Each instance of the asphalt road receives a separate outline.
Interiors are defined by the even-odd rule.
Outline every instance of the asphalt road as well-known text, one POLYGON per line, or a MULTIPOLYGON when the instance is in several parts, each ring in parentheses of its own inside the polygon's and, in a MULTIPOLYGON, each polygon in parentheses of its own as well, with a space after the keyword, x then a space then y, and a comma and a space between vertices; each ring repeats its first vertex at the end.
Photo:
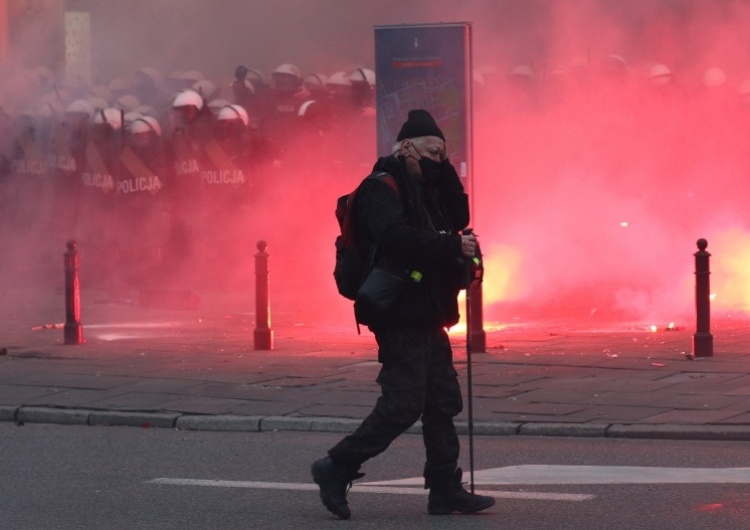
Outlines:
POLYGON ((336 434, 281 432, 251 433, 200 432, 124 427, 94 427, 0 423, 0 529, 238 529, 242 528, 307 529, 341 527, 383 529, 443 528, 594 529, 736 529, 750 527, 750 469, 746 467, 750 449, 745 442, 710 442, 524 437, 475 437, 475 488, 495 493, 498 505, 483 515, 439 517, 427 515, 425 491, 419 486, 423 452, 419 435, 406 435, 395 442, 388 452, 365 465, 366 476, 354 486, 349 498, 354 517, 346 522, 336 520, 321 505, 309 475, 309 464, 340 438, 336 434))

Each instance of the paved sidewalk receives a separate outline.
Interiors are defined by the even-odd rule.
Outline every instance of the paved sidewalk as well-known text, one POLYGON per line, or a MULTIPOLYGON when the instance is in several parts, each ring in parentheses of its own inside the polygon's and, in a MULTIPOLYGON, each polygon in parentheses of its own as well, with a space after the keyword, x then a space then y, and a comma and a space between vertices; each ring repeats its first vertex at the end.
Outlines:
MULTIPOLYGON (((146 309, 131 301, 88 292, 83 313, 85 345, 63 346, 63 293, 32 293, 5 289, 1 294, 5 302, 0 314, 0 386, 0 421, 103 425, 125 425, 218 430, 302 430, 350 432, 370 410, 379 392, 374 381, 379 368, 374 340, 368 331, 358 336, 352 322, 329 327, 296 324, 292 315, 275 316, 273 351, 253 351, 254 316, 247 296, 203 294, 201 307, 193 312, 146 309)), ((713 322, 715 356, 690 360, 692 323, 678 323, 685 328, 652 330, 644 324, 588 322, 514 322, 488 327, 487 352, 472 354, 474 433, 479 434, 588 436, 750 440, 750 319, 743 317, 713 322)), ((454 336, 457 369, 466 393, 466 360, 463 333, 454 336)), ((467 432, 467 406, 458 419, 461 432, 467 432)))

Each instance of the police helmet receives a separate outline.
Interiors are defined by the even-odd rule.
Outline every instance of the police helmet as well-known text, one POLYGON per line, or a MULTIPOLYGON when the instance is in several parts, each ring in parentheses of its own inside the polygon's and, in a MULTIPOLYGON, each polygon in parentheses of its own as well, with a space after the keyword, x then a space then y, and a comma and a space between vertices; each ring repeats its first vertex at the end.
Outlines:
POLYGON ((131 134, 154 133, 160 137, 162 133, 161 126, 155 118, 151 116, 142 116, 135 120, 128 126, 128 130, 131 134))
POLYGON ((285 91, 296 90, 302 83, 302 79, 298 68, 292 64, 286 63, 277 67, 272 74, 275 89, 285 91))
POLYGON ((663 86, 671 83, 673 76, 672 72, 669 67, 663 64, 658 63, 653 65, 649 68, 648 75, 648 80, 651 85, 658 86, 663 86))
POLYGON ((141 117, 143 115, 142 114, 136 111, 130 111, 124 113, 122 119, 123 119, 124 127, 128 128, 129 125, 137 119, 141 117))
POLYGON ((327 81, 327 85, 335 87, 347 87, 351 86, 351 82, 348 75, 344 71, 339 71, 329 76, 327 81))
POLYGON ((205 77, 200 71, 196 70, 183 71, 180 78, 183 80, 195 82, 205 79, 205 77))
POLYGON ((134 112, 137 112, 142 115, 146 115, 153 116, 157 114, 155 108, 150 105, 144 104, 138 106, 138 107, 134 109, 134 112))
POLYGON ((349 78, 351 83, 365 83, 371 87, 375 87, 375 73, 373 70, 365 68, 357 68, 350 74, 349 78))
POLYGON ((81 99, 77 99, 79 100, 75 100, 68 105, 66 109, 66 113, 75 114, 85 114, 88 118, 92 117, 94 113, 94 109, 88 101, 81 99))
POLYGON ((93 123, 101 125, 108 125, 113 128, 111 129, 118 130, 122 128, 123 120, 121 109, 110 107, 96 111, 94 116, 93 123))
POLYGON ((719 87, 725 84, 726 80, 726 75, 724 71, 720 68, 716 67, 711 67, 706 70, 703 75, 703 83, 705 87, 712 88, 719 87))
POLYGON ((208 107, 211 112, 214 116, 217 116, 220 110, 224 107, 233 103, 229 100, 221 98, 217 98, 208 102, 208 107))
POLYGON ((217 89, 216 85, 209 80, 203 79, 195 82, 191 87, 194 90, 203 96, 205 99, 210 100, 215 94, 216 96, 217 89))
POLYGON ((225 106, 220 109, 217 116, 217 120, 221 121, 228 120, 241 120, 244 126, 249 125, 249 118, 246 110, 241 105, 235 104, 231 104, 225 106))
POLYGON ((110 91, 113 95, 116 94, 128 91, 130 88, 130 83, 124 79, 120 78, 114 78, 108 82, 106 86, 110 91))
POLYGON ((311 92, 325 92, 326 88, 327 79, 325 75, 318 73, 311 73, 306 76, 303 82, 306 88, 311 92))
POLYGON ((163 82, 163 76, 157 68, 153 67, 144 67, 139 69, 136 73, 136 78, 140 77, 144 79, 148 79, 155 87, 161 85, 163 82))
POLYGON ((204 107, 204 101, 200 94, 194 90, 190 89, 186 89, 177 94, 173 101, 172 106, 173 108, 177 108, 187 106, 193 106, 200 110, 204 107))
POLYGON ((260 90, 264 89, 267 85, 266 79, 264 75, 260 70, 251 68, 248 71, 245 78, 246 81, 250 81, 256 89, 260 90))
POLYGON ((92 96, 95 97, 101 98, 108 102, 112 100, 112 94, 111 90, 107 87, 103 85, 98 85, 90 88, 89 90, 92 96))
POLYGON ((127 111, 132 111, 136 109, 141 104, 139 99, 135 96, 131 94, 127 94, 118 98, 115 102, 113 106, 127 111))

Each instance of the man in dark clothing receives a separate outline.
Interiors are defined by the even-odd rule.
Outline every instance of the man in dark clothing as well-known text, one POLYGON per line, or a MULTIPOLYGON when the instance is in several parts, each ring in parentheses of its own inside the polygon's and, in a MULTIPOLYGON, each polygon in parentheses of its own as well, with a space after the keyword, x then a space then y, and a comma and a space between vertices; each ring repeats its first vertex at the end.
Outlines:
POLYGON ((465 281, 465 260, 475 256, 477 244, 474 236, 459 234, 469 223, 468 200, 458 176, 446 156, 444 136, 431 115, 425 110, 412 110, 401 129, 392 155, 378 160, 373 171, 387 173, 391 178, 368 178, 357 193, 353 208, 359 245, 377 253, 376 266, 408 277, 403 291, 387 310, 379 310, 359 298, 354 302, 357 322, 370 326, 379 345, 378 360, 383 365, 377 380, 382 392, 373 410, 357 429, 328 451, 328 456, 312 463, 312 476, 320 488, 320 498, 329 511, 343 519, 351 516, 346 497, 350 482, 364 475, 358 471, 362 463, 384 451, 391 442, 421 418, 426 457, 424 469, 425 488, 429 489, 428 512, 434 515, 478 512, 494 505, 494 498, 468 493, 461 485, 461 469, 457 467, 459 443, 453 419, 462 409, 462 398, 446 329, 459 320, 457 296, 465 281))

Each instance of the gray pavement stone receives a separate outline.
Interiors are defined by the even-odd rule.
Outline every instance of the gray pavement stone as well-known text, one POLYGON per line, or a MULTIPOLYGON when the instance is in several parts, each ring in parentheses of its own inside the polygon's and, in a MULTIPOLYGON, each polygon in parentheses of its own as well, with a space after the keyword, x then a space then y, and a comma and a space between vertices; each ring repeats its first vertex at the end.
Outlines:
POLYGON ((177 418, 175 427, 180 430, 230 431, 257 432, 261 430, 260 423, 263 418, 259 416, 216 415, 182 415, 177 418))
POLYGON ((574 390, 569 388, 565 390, 540 388, 519 394, 513 395, 513 401, 517 403, 578 403, 587 402, 594 398, 594 394, 591 390, 585 389, 574 390))
POLYGON ((170 379, 162 378, 149 378, 141 377, 132 383, 119 387, 122 393, 129 392, 143 392, 152 393, 156 392, 177 393, 189 393, 192 389, 204 383, 201 381, 183 380, 171 378, 170 379))
POLYGON ((293 417, 271 416, 260 419, 259 430, 264 432, 273 431, 311 431, 313 423, 318 418, 310 417, 293 417))
POLYGON ((528 403, 513 401, 511 397, 510 399, 499 401, 492 410, 499 413, 506 412, 515 413, 521 415, 559 415, 563 416, 584 410, 587 406, 580 404, 558 403, 528 403))
POLYGON ((175 413, 154 413, 132 412, 108 411, 92 411, 88 420, 89 425, 122 426, 146 427, 169 428, 174 428, 179 414, 175 413))
POLYGON ((737 415, 724 419, 715 421, 712 423, 721 424, 749 425, 750 425, 750 413, 746 410, 742 410, 737 415))
POLYGON ((518 395, 531 390, 528 389, 524 389, 518 386, 500 386, 478 385, 474 382, 472 390, 474 398, 501 399, 518 395))
POLYGON ((0 384, 0 403, 5 403, 9 404, 18 403, 24 403, 28 400, 46 395, 61 390, 56 387, 34 386, 29 386, 10 384, 0 384))
MULTIPOLYGON (((647 406, 607 405, 593 405, 586 409, 569 415, 564 418, 566 422, 595 423, 633 423, 668 411, 670 409, 647 406)), ((535 421, 560 421, 560 419, 551 417, 543 418, 537 417, 535 421)))
POLYGON ((319 432, 342 433, 352 433, 361 424, 362 420, 358 419, 330 417, 331 418, 320 417, 320 418, 311 418, 311 431, 319 432))
POLYGON ((70 373, 70 365, 67 365, 65 370, 60 369, 46 370, 31 374, 24 375, 14 378, 13 383, 31 386, 54 387, 61 387, 85 389, 107 389, 133 382, 134 378, 126 376, 102 376, 95 374, 88 374, 70 373))
POLYGON ((20 423, 50 423, 76 425, 87 425, 89 416, 92 411, 84 409, 63 409, 44 407, 22 407, 17 411, 16 420, 20 423))
POLYGON ((136 392, 134 391, 106 397, 90 403, 94 408, 99 409, 141 411, 158 411, 167 410, 164 405, 182 397, 175 394, 143 392, 136 392))
POLYGON ((742 414, 742 410, 733 409, 717 410, 681 410, 669 410, 660 414, 644 418, 639 423, 681 424, 685 425, 696 424, 712 424, 721 421, 730 420, 738 415, 742 414))
MULTIPOLYGON (((474 421, 472 430, 474 435, 491 435, 506 436, 518 434, 520 423, 504 422, 478 422, 474 421)), ((459 435, 467 435, 469 432, 469 426, 467 421, 456 421, 456 429, 459 435)))
POLYGON ((189 396, 179 397, 181 396, 172 396, 172 400, 161 404, 160 410, 164 410, 175 411, 183 413, 204 414, 234 414, 237 408, 243 406, 247 401, 242 399, 189 396))
MULTIPOLYGON (((683 409, 696 410, 714 410, 732 407, 744 401, 742 397, 738 396, 712 395, 705 392, 697 395, 690 395, 683 393, 682 389, 677 389, 677 393, 668 396, 664 396, 652 405, 676 409, 678 411, 683 409)), ((718 387, 715 392, 722 392, 718 387)))
POLYGON ((648 425, 640 424, 630 425, 611 425, 607 431, 606 437, 617 438, 634 438, 698 440, 745 441, 750 441, 750 425, 695 425, 661 424, 648 425))
POLYGON ((604 388, 597 388, 596 393, 589 402, 594 405, 598 406, 611 405, 620 405, 632 407, 647 406, 660 406, 663 401, 674 394, 666 390, 660 390, 653 392, 646 393, 638 392, 629 392, 619 391, 611 392, 604 388))
POLYGON ((27 406, 43 406, 63 408, 92 408, 92 404, 100 400, 106 399, 115 396, 120 395, 121 391, 117 389, 74 389, 60 387, 51 389, 46 393, 40 396, 36 396, 25 400, 23 404, 27 406))
POLYGON ((521 435, 548 436, 583 437, 604 437, 607 431, 608 425, 599 424, 577 423, 540 423, 534 422, 532 423, 525 423, 521 424, 518 432, 521 435))
POLYGON ((18 407, 10 405, 0 405, 0 421, 15 421, 16 414, 18 407))
POLYGON ((261 417, 272 416, 288 416, 298 412, 302 406, 301 401, 297 402, 293 402, 273 400, 248 400, 237 406, 233 407, 231 414, 241 416, 257 416, 261 417))
POLYGON ((333 417, 358 418, 364 419, 372 410, 375 404, 375 398, 373 398, 369 404, 361 405, 346 405, 338 403, 318 404, 313 404, 308 406, 300 405, 298 411, 301 414, 308 416, 333 417))

